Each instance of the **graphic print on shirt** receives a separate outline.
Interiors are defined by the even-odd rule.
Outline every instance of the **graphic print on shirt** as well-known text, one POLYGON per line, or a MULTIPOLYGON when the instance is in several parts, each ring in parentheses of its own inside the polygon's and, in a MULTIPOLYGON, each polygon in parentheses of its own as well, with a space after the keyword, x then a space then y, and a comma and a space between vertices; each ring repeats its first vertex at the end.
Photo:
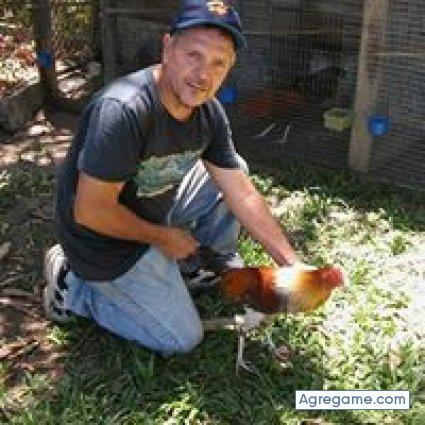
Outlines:
POLYGON ((171 189, 182 180, 187 173, 194 165, 197 159, 201 156, 202 150, 188 151, 161 157, 153 156, 139 163, 136 175, 134 179, 137 186, 137 196, 148 198, 156 196, 166 192, 171 189))

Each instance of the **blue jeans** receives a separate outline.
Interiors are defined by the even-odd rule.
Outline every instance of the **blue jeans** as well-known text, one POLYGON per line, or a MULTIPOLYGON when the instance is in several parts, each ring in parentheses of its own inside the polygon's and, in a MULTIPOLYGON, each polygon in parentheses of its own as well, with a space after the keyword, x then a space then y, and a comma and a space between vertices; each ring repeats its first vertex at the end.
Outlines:
MULTIPOLYGON (((164 255, 152 246, 129 271, 112 281, 85 281, 79 278, 71 271, 67 274, 66 281, 69 287, 66 308, 78 315, 92 319, 102 327, 128 340, 133 340, 154 351, 167 355, 187 352, 194 348, 203 338, 203 330, 199 315, 182 277, 179 264, 164 255)), ((188 227, 200 244, 208 246, 230 258, 236 251, 237 239, 240 228, 239 224, 227 208, 221 195, 211 180, 200 160, 183 180, 177 192, 174 204, 167 218, 168 225, 188 227)), ((241 168, 247 170, 245 163, 241 157, 241 168)))

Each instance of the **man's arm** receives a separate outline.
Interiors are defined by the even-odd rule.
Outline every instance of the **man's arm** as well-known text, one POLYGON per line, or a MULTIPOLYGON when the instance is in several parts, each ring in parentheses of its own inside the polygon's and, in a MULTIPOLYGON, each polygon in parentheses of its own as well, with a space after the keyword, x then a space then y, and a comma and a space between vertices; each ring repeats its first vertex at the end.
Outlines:
POLYGON ((117 201, 125 182, 107 182, 92 177, 80 171, 73 210, 74 218, 77 223, 106 236, 149 244, 156 247, 169 257, 177 260, 182 259, 195 252, 199 244, 188 232, 178 228, 159 225, 141 219, 130 210, 117 201))
POLYGON ((253 237, 259 241, 265 249, 275 260, 278 264, 283 265, 292 264, 298 261, 297 255, 284 235, 280 225, 271 214, 270 209, 264 198, 260 195, 251 182, 248 176, 241 169, 224 169, 205 161, 205 165, 210 175, 213 179, 224 196, 226 203, 232 212, 253 237))

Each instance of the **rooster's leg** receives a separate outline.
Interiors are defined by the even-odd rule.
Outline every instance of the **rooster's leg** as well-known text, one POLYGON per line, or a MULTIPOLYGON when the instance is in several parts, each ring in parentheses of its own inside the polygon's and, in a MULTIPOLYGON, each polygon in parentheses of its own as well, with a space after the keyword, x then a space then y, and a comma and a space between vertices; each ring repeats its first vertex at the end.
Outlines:
POLYGON ((238 336, 238 347, 236 360, 235 369, 236 375, 240 374, 239 373, 239 368, 242 368, 247 370, 250 371, 250 370, 249 366, 247 366, 243 358, 243 354, 245 345, 245 337, 244 333, 239 333, 238 336))
POLYGON ((260 372, 256 369, 254 365, 247 361, 243 358, 243 354, 245 346, 245 333, 241 332, 239 332, 238 337, 238 352, 237 356, 235 370, 236 368, 236 375, 239 375, 239 369, 241 368, 251 373, 253 373, 259 376, 261 376, 260 372))
POLYGON ((237 376, 240 368, 255 374, 260 375, 256 368, 248 362, 244 360, 243 356, 245 344, 246 332, 258 326, 264 319, 264 314, 256 312, 251 309, 246 312, 244 316, 236 316, 232 318, 218 318, 203 320, 202 324, 205 332, 223 329, 236 330, 238 337, 238 349, 235 367, 237 376))

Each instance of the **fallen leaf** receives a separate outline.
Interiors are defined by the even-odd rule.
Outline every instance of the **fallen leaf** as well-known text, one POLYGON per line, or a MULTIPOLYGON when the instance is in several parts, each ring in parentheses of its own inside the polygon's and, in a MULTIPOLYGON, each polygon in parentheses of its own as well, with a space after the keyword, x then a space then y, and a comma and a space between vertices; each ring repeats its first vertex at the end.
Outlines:
POLYGON ((11 358, 15 358, 20 356, 30 351, 40 344, 34 338, 29 336, 29 338, 25 338, 18 341, 14 341, 3 346, 0 350, 0 359, 11 358))
POLYGON ((1 245, 0 246, 0 261, 4 259, 9 253, 10 252, 11 244, 10 242, 6 242, 1 245))
POLYGON ((274 358, 280 362, 286 362, 290 360, 293 356, 294 354, 294 350, 289 347, 285 345, 282 345, 274 349, 273 353, 274 358))

